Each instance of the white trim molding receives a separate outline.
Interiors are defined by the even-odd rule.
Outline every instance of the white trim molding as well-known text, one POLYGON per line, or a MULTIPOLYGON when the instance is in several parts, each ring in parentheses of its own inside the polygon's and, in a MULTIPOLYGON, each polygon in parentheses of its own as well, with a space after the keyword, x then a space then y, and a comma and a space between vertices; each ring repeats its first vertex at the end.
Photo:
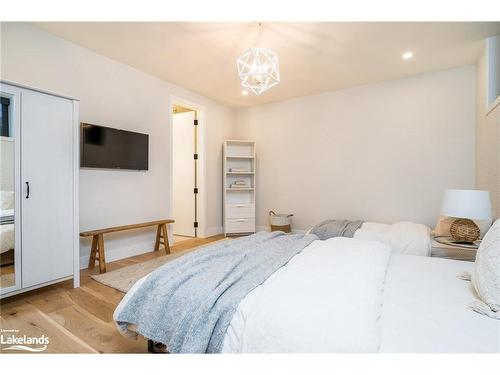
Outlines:
POLYGON ((217 227, 207 228, 203 234, 198 237, 207 238, 205 237, 210 237, 222 234, 223 232, 223 228, 224 227, 221 226, 217 227))

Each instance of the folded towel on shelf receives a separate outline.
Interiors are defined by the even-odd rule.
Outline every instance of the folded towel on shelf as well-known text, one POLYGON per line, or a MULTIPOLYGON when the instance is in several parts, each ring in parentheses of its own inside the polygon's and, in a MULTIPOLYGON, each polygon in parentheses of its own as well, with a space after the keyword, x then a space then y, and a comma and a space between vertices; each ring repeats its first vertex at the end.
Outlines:
POLYGON ((246 181, 242 180, 236 180, 230 184, 230 188, 248 188, 249 186, 249 185, 246 181))
POLYGON ((237 168, 231 167, 230 169, 229 167, 229 172, 238 172, 245 173, 249 172, 249 169, 247 168, 237 168))

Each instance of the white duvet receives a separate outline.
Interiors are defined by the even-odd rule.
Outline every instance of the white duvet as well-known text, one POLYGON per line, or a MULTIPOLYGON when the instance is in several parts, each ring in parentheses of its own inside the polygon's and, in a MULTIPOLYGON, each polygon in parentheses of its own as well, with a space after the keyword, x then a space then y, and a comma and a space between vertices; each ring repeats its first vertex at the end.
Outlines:
POLYGON ((468 304, 477 297, 470 283, 459 279, 457 275, 465 271, 471 272, 474 264, 469 262, 392 253, 387 265, 387 246, 370 241, 344 238, 336 238, 324 241, 315 241, 248 295, 240 304, 232 320, 224 341, 223 353, 257 352, 397 352, 426 353, 489 352, 500 353, 500 321, 476 313, 467 308, 468 304), (386 270, 381 281, 380 270, 386 270))
POLYGON ((384 282, 389 262, 391 251, 388 246, 377 242, 337 237, 323 241, 314 241, 286 265, 280 269, 261 285, 248 294, 240 304, 232 320, 224 340, 223 351, 231 353, 250 352, 260 353, 269 352, 377 352, 381 341, 380 319, 382 311, 384 282))

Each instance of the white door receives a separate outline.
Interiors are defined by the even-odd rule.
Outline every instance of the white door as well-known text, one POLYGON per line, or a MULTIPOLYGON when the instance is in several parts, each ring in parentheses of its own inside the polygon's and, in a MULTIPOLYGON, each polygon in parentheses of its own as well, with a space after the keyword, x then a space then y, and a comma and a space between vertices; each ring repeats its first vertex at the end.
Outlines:
POLYGON ((194 158, 195 150, 195 131, 194 127, 195 111, 173 114, 173 201, 173 218, 175 222, 173 226, 173 233, 177 235, 190 236, 195 237, 195 231, 194 224, 195 220, 195 196, 194 192, 195 182, 195 162, 194 158))
POLYGON ((73 274, 73 125, 73 112, 72 101, 58 97, 23 89, 21 132, 22 141, 21 152, 21 178, 23 194, 22 201, 22 284, 23 288, 69 276, 73 274))

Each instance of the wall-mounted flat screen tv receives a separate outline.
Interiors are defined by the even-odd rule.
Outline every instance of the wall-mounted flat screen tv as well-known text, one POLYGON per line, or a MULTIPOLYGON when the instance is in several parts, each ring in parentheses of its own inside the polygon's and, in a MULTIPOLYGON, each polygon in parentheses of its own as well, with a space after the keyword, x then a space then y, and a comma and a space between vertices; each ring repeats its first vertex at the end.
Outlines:
POLYGON ((148 153, 149 135, 89 124, 81 123, 81 167, 90 168, 122 169, 135 170, 148 170, 148 153))

